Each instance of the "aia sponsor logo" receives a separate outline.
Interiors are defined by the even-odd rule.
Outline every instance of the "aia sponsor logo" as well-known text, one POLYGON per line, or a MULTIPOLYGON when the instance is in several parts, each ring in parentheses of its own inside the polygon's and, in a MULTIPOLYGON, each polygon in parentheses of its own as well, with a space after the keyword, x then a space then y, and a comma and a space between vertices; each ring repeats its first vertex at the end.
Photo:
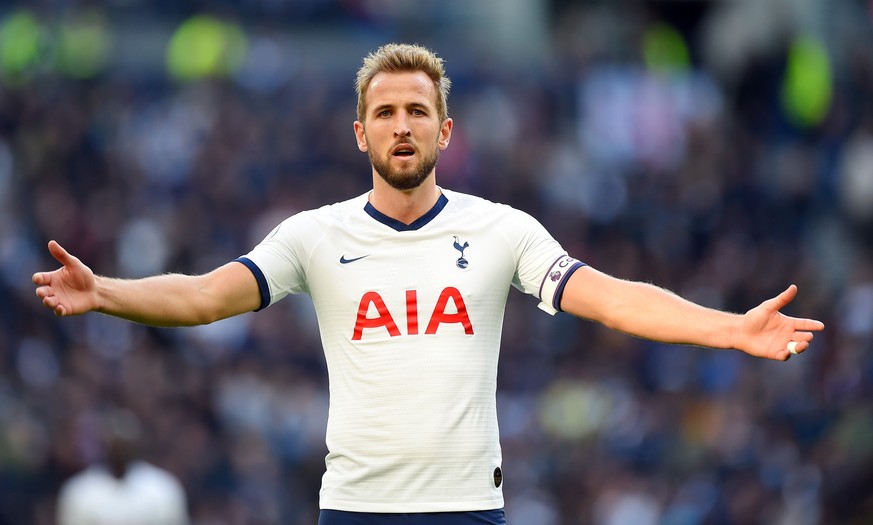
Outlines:
MULTIPOLYGON (((404 335, 381 295, 373 290, 364 294, 359 303, 352 339, 354 341, 361 340, 365 334, 365 330, 386 330, 391 337, 397 337, 404 335), (374 317, 367 316, 371 309, 376 311, 374 317)), ((446 287, 440 294, 432 310, 427 318, 424 334, 436 334, 442 324, 457 324, 462 327, 466 335, 474 335, 474 330, 467 311, 465 302, 459 290, 454 287, 446 287), (449 308, 449 301, 453 304, 453 308, 449 308)), ((418 295, 417 290, 406 290, 405 295, 405 307, 406 335, 419 335, 420 329, 420 321, 418 295)))

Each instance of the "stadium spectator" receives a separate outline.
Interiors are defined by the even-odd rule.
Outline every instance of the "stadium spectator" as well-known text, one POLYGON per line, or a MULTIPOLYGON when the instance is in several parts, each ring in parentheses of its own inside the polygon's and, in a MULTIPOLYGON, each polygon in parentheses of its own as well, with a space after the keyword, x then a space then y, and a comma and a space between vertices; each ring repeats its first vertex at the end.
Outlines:
POLYGON ((103 449, 104 460, 88 467, 65 482, 60 491, 57 514, 57 525, 110 525, 122 523, 134 525, 185 525, 189 524, 185 493, 180 482, 170 473, 140 459, 138 449, 143 429, 134 415, 130 411, 114 410, 101 417, 100 426, 97 430, 103 449))

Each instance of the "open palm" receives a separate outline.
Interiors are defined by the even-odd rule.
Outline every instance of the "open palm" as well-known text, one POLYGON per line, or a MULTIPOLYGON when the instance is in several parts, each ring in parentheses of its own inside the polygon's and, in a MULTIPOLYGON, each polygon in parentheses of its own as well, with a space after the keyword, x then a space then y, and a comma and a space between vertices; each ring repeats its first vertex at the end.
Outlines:
POLYGON ((765 301, 745 314, 736 335, 734 347, 754 356, 786 361, 792 354, 789 349, 789 343, 793 343, 794 352, 801 353, 806 349, 813 338, 813 331, 823 330, 824 326, 820 321, 790 317, 779 312, 796 297, 797 288, 794 284, 775 297, 765 301))
POLYGON ((43 304, 58 316, 75 315, 87 312, 96 309, 98 304, 96 288, 96 279, 94 273, 77 258, 70 254, 56 242, 52 240, 48 243, 48 248, 53 257, 62 264, 62 268, 49 272, 38 272, 33 275, 32 280, 37 285, 36 295, 42 299, 43 304))

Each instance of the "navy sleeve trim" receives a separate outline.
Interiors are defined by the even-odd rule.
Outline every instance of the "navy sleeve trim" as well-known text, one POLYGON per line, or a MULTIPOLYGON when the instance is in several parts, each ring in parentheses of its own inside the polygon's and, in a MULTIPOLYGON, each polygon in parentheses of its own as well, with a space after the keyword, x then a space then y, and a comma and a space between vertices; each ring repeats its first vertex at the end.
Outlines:
POLYGON ((270 296, 269 289, 266 278, 260 268, 252 261, 246 257, 240 257, 234 260, 243 264, 251 271, 256 279, 259 289, 261 300, 261 305, 254 311, 259 311, 270 305, 270 296))
POLYGON ((578 260, 572 267, 568 269, 564 277, 558 287, 554 295, 553 302, 553 308, 558 311, 562 311, 560 306, 563 293, 564 289, 572 274, 577 270, 586 264, 578 260))

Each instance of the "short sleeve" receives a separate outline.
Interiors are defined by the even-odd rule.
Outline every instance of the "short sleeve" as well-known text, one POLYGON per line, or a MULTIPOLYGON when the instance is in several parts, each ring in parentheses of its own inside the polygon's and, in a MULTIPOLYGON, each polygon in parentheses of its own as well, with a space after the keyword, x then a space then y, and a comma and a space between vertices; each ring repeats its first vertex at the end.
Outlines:
POLYGON ((307 292, 305 268, 314 239, 310 238, 314 228, 305 211, 287 219, 280 224, 249 252, 236 260, 249 268, 255 276, 261 295, 261 304, 258 310, 262 309, 290 294, 307 292))
POLYGON ((538 221, 524 212, 513 210, 512 219, 504 222, 509 227, 504 230, 514 248, 517 264, 517 268, 512 285, 523 291, 540 299, 539 308, 552 315, 560 311, 560 300, 568 278, 579 268, 585 264, 568 255, 564 249, 538 221))

